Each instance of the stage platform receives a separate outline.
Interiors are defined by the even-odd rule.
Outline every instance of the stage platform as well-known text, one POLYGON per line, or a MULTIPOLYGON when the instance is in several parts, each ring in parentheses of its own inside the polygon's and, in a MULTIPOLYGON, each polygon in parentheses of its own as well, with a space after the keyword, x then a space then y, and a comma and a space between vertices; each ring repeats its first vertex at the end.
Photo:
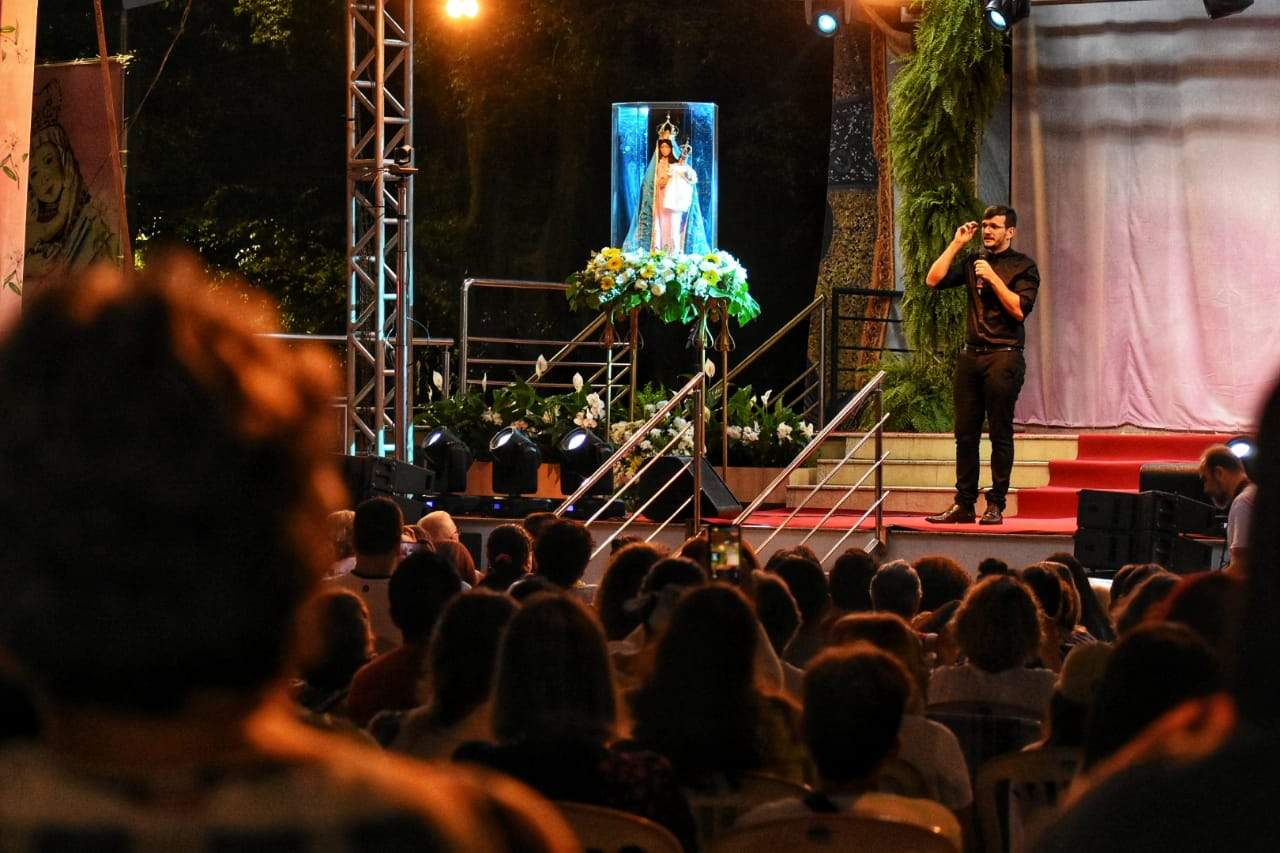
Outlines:
MULTIPOLYGON (((949 434, 886 434, 885 446, 897 464, 886 469, 885 490, 892 492, 885 504, 894 507, 894 495, 906 491, 909 504, 922 504, 918 510, 885 512, 886 543, 877 558, 911 560, 930 554, 947 554, 972 572, 985 557, 996 557, 1017 568, 1073 547, 1077 494, 1081 488, 1137 491, 1141 465, 1152 462, 1195 462, 1206 447, 1229 437, 1210 434, 1137 433, 1039 434, 1021 433, 1016 438, 1017 467, 1005 522, 999 526, 928 524, 923 516, 949 506, 953 496, 954 442, 949 434)), ((762 556, 806 541, 821 557, 839 543, 836 553, 848 547, 867 547, 874 539, 874 518, 866 518, 852 534, 850 530, 873 500, 862 488, 824 523, 827 508, 848 488, 834 485, 839 479, 851 484, 862 474, 859 465, 870 458, 869 444, 819 494, 831 496, 824 507, 803 509, 792 518, 787 507, 764 508, 751 515, 744 526, 744 538, 758 548, 773 535, 762 556)), ((786 492, 792 506, 844 455, 837 443, 824 447, 815 466, 797 472, 786 492)), ((490 529, 510 519, 458 518, 462 533, 486 538, 490 529)), ((684 525, 671 524, 654 539, 671 549, 684 539, 684 525)), ((592 529, 598 543, 615 533, 619 522, 597 522, 592 529)), ((587 582, 597 582, 607 563, 607 553, 600 554, 588 570, 587 582)), ((627 533, 643 537, 651 536, 658 526, 641 519, 627 533)), ((983 439, 982 459, 989 458, 989 444, 983 439)), ((989 471, 984 464, 984 488, 989 481, 989 471)))

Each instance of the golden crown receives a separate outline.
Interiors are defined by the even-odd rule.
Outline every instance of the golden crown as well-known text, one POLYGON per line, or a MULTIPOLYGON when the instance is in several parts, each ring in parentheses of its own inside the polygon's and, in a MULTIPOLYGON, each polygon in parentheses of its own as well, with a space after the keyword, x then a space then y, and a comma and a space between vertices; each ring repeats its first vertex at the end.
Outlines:
POLYGON ((672 123, 670 113, 668 113, 666 119, 657 129, 657 133, 659 140, 663 140, 674 141, 679 132, 679 127, 672 123))

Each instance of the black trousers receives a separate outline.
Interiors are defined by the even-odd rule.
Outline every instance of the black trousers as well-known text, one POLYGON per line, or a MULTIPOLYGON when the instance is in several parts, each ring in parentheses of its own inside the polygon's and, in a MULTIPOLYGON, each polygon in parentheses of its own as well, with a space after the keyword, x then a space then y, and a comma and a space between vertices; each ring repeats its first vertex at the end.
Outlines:
POLYGON ((1004 510, 1014 459, 1013 423, 1015 404, 1025 378, 1025 361, 1021 350, 1008 350, 983 353, 962 350, 958 357, 954 383, 956 457, 956 503, 970 508, 976 504, 979 491, 979 450, 984 418, 988 421, 991 444, 992 487, 986 494, 987 502, 1004 510))

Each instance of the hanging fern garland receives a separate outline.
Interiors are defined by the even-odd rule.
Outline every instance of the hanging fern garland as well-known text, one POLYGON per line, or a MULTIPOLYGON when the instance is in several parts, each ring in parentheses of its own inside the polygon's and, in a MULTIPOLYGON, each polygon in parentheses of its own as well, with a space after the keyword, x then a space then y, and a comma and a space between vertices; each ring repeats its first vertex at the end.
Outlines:
POLYGON ((929 289, 924 281, 928 267, 948 243, 959 223, 976 218, 982 206, 975 189, 975 166, 981 133, 1004 87, 1004 37, 984 25, 981 4, 975 0, 925 0, 923 17, 915 32, 916 53, 907 57, 890 90, 893 177, 901 198, 898 214, 905 294, 903 302, 904 327, 912 348, 923 358, 947 357, 962 345, 965 333, 965 293, 960 289, 942 292, 929 289))

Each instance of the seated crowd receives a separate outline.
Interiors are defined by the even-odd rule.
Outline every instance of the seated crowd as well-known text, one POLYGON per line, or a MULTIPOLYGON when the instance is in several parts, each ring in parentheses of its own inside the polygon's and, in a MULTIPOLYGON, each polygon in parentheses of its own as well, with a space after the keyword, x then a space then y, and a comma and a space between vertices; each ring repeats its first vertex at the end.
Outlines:
MULTIPOLYGON (((732 585, 708 577, 706 540, 696 537, 673 552, 639 540, 617 543, 596 587, 585 582, 596 543, 583 525, 544 514, 496 527, 472 555, 449 514, 436 511, 409 525, 396 501, 375 497, 346 512, 325 443, 323 411, 333 387, 327 366, 264 337, 204 295, 200 274, 185 262, 159 263, 131 282, 104 271, 44 294, 0 348, 0 398, 14 403, 0 433, 0 510, 9 521, 1 561, 0 840, 6 849, 429 849, 573 849, 572 831, 539 798, 604 806, 656 821, 692 851, 709 837, 696 804, 771 779, 794 794, 743 804, 737 827, 803 815, 840 813, 921 825, 963 850, 976 847, 975 780, 989 755, 957 718, 1015 722, 1016 750, 1073 750, 1081 757, 1070 806, 1039 840, 1044 849, 1184 849, 1262 800, 1270 785, 1231 779, 1237 766, 1272 773, 1278 688, 1263 670, 1277 647, 1276 533, 1255 525, 1272 550, 1255 550, 1250 572, 1176 576, 1153 564, 1124 567, 1101 599, 1072 555, 1056 554, 1019 570, 993 559, 967 569, 943 555, 883 563, 853 548, 825 567, 808 547, 780 549, 763 565, 744 540, 744 576, 732 585), (68 526, 60 516, 87 465, 95 469, 96 505, 68 526), (1149 828, 1164 797, 1185 805, 1170 827, 1149 828), (1221 787, 1188 795, 1198 772, 1221 787), (76 405, 112 388, 111 407, 76 405), (183 411, 181 425, 155 413, 183 411), (1232 793, 1221 815, 1209 805, 1232 793)), ((1277 483, 1262 480, 1257 512, 1277 510, 1277 483)), ((1280 401, 1264 423, 1264 450, 1275 451, 1280 401)), ((1250 848, 1244 827, 1222 829, 1232 848, 1250 848)))

